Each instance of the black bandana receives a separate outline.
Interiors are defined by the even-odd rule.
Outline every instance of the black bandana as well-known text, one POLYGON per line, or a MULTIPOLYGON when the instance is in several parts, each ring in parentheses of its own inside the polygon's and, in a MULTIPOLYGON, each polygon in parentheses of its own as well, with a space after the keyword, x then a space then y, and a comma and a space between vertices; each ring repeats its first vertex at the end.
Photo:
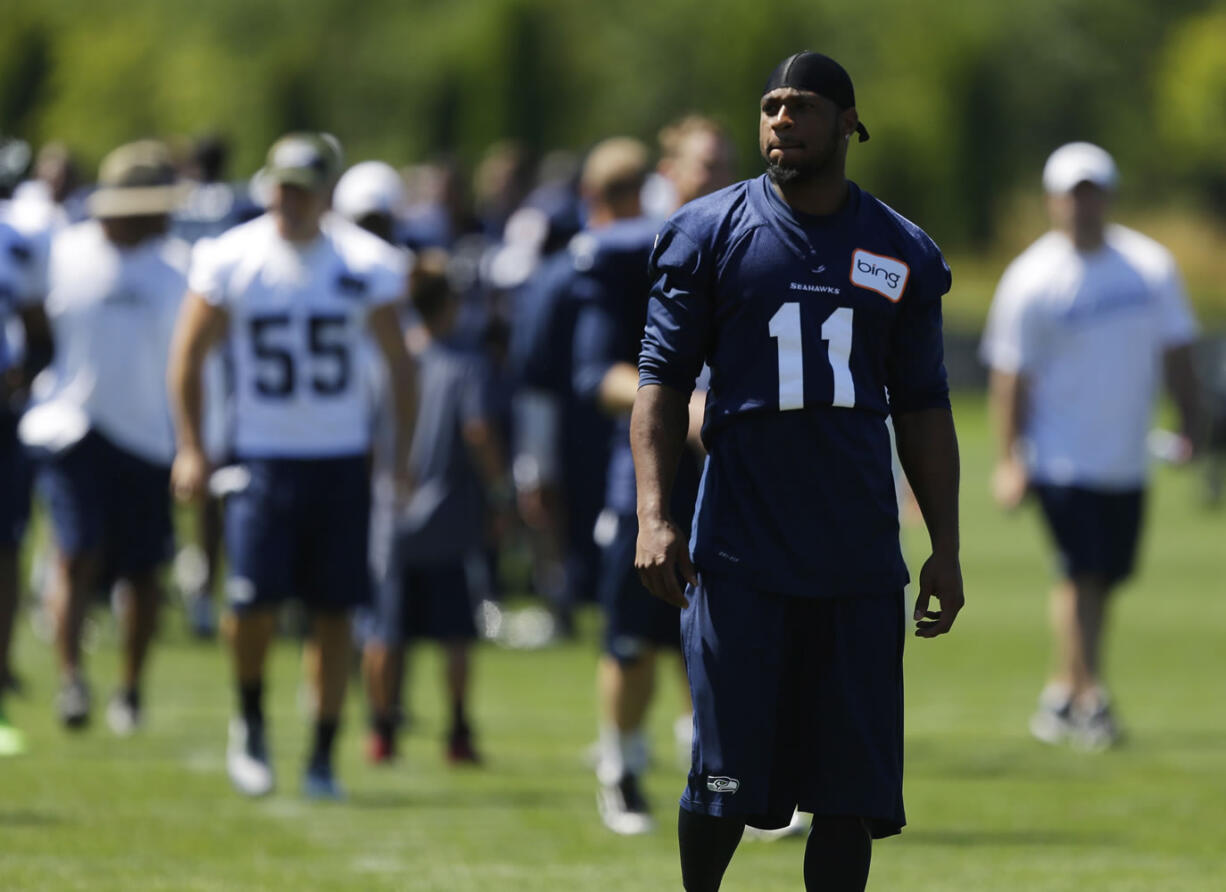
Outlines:
MULTIPOLYGON (((827 56, 809 51, 803 51, 784 59, 772 72, 763 90, 763 95, 781 87, 787 87, 816 93, 832 101, 842 110, 855 106, 854 88, 849 75, 839 63, 827 56)), ((857 123, 857 131, 860 143, 869 140, 869 134, 863 123, 857 123)))

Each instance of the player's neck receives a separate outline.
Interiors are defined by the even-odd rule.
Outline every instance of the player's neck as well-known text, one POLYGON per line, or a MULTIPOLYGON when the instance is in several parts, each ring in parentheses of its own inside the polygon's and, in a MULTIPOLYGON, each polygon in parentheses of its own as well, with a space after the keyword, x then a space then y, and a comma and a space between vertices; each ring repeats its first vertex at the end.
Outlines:
POLYGON ((322 232, 319 219, 312 222, 303 221, 292 223, 282 216, 277 214, 276 219, 278 233, 281 238, 299 248, 307 247, 320 236, 322 232))
POLYGON ((1063 230, 1066 237, 1070 240, 1076 251, 1083 253, 1094 253, 1103 247, 1105 243, 1105 227, 1098 227, 1070 227, 1063 230))
POLYGON ((833 171, 828 174, 819 174, 813 177, 781 185, 772 181, 772 186, 781 199, 794 210, 806 214, 817 216, 827 216, 837 213, 846 205, 849 194, 848 183, 842 171, 833 171))

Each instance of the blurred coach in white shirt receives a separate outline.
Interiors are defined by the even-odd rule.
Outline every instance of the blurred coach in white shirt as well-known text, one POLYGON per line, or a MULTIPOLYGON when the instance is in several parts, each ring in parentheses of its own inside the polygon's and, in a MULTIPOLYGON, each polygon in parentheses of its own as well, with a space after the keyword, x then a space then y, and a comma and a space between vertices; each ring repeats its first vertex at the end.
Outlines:
POLYGON ((1039 740, 1098 750, 1112 745, 1120 735, 1102 679, 1100 653, 1109 595, 1132 572, 1141 524, 1147 472, 1146 437, 1163 374, 1182 415, 1182 454, 1190 457, 1196 389, 1190 348, 1198 332, 1173 258, 1165 248, 1137 232, 1105 221, 1118 178, 1115 164, 1107 151, 1087 143, 1071 143, 1053 152, 1042 174, 1052 228, 1011 263, 997 288, 982 345, 982 357, 991 370, 990 399, 999 450, 993 481, 995 499, 1007 510, 1017 506, 1028 490, 1035 494, 1061 561, 1061 578, 1051 594, 1057 668, 1041 695, 1030 729, 1039 740))
POLYGON ((114 580, 125 580, 129 599, 123 612, 123 647, 120 686, 106 714, 115 733, 129 734, 141 721, 140 682, 161 599, 157 572, 173 548, 168 479, 174 448, 168 403, 163 384, 174 321, 186 285, 187 244, 167 236, 169 216, 181 195, 167 149, 160 142, 144 141, 119 147, 102 162, 98 188, 89 199, 92 220, 67 228, 55 240, 50 255, 46 309, 57 346, 52 367, 54 384, 49 395, 26 413, 21 426, 22 439, 44 453, 38 482, 48 506, 58 550, 56 569, 56 640, 62 676, 57 712, 65 726, 78 729, 89 721, 90 698, 81 667, 81 628, 90 597, 114 580))

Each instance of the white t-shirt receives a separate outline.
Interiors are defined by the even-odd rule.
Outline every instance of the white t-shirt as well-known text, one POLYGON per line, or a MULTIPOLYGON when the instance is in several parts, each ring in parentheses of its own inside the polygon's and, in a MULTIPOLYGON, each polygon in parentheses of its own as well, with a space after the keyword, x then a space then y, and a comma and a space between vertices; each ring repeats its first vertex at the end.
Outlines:
POLYGON ((370 442, 371 410, 360 362, 361 346, 367 332, 367 318, 373 307, 398 300, 406 292, 406 259, 395 248, 331 212, 323 219, 321 236, 308 245, 296 245, 281 238, 270 214, 234 228, 194 250, 189 288, 229 313, 228 347, 233 371, 233 445, 239 458, 318 458, 356 455, 365 452, 370 442))
POLYGON ((1142 485, 1147 475, 1146 436, 1163 368, 1163 353, 1169 348, 1191 342, 1198 332, 1173 258, 1163 246, 1134 231, 1115 225, 1107 227, 1104 246, 1093 253, 1079 253, 1065 234, 1049 231, 1008 266, 995 295, 981 346, 981 358, 994 369, 1023 375, 1029 388, 1025 443, 1028 471, 1035 482, 1122 490, 1142 485))
POLYGON ((163 237, 148 240, 133 248, 121 249, 107 240, 99 223, 90 221, 67 228, 56 237, 50 255, 46 309, 54 337, 53 386, 45 401, 62 400, 83 410, 91 425, 117 445, 151 462, 167 466, 173 460, 174 447, 165 380, 169 348, 179 307, 185 291, 188 248, 181 240, 163 237))

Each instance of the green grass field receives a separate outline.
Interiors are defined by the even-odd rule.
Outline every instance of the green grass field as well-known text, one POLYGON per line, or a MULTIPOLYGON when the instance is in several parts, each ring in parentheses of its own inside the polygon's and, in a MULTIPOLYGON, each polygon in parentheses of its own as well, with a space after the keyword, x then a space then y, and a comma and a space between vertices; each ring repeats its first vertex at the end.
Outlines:
MULTIPOLYGON (((651 837, 624 839, 605 832, 594 811, 594 779, 582 759, 595 727, 592 697, 596 620, 587 616, 581 641, 533 653, 484 647, 479 651, 475 713, 487 768, 452 771, 443 759, 441 693, 437 654, 425 649, 416 660, 412 708, 417 720, 400 765, 373 769, 361 759, 361 710, 351 701, 340 770, 352 796, 343 806, 306 803, 297 793, 298 773, 307 739, 297 702, 297 650, 291 642, 280 645, 271 674, 272 733, 281 788, 266 801, 245 801, 230 791, 222 761, 230 698, 229 671, 219 647, 189 642, 177 610, 167 616, 147 695, 149 726, 133 740, 111 738, 100 717, 88 732, 69 737, 52 720, 55 673, 49 650, 23 627, 16 654, 29 691, 8 710, 30 739, 32 754, 0 762, 0 889, 174 889, 651 890, 680 888, 672 820, 684 776, 674 763, 671 731, 678 686, 666 677, 652 722, 657 765, 647 782, 663 826, 651 837)), ((1108 657, 1118 705, 1131 734, 1127 746, 1099 756, 1048 748, 1029 739, 1025 728, 1047 661, 1045 590, 1050 571, 1034 512, 1003 518, 987 500, 988 440, 979 397, 958 405, 964 460, 964 561, 968 606, 951 637, 911 642, 908 651, 907 831, 876 846, 871 888, 879 890, 1206 890, 1226 888, 1226 515, 1198 507, 1193 474, 1161 471, 1155 488, 1141 574, 1119 600, 1108 657)), ((800 889, 801 841, 743 842, 723 884, 728 891, 800 889)), ((101 614, 102 635, 91 660, 96 699, 103 700, 115 675, 114 632, 101 614)), ((922 532, 907 532, 913 567, 922 556, 922 532)))

